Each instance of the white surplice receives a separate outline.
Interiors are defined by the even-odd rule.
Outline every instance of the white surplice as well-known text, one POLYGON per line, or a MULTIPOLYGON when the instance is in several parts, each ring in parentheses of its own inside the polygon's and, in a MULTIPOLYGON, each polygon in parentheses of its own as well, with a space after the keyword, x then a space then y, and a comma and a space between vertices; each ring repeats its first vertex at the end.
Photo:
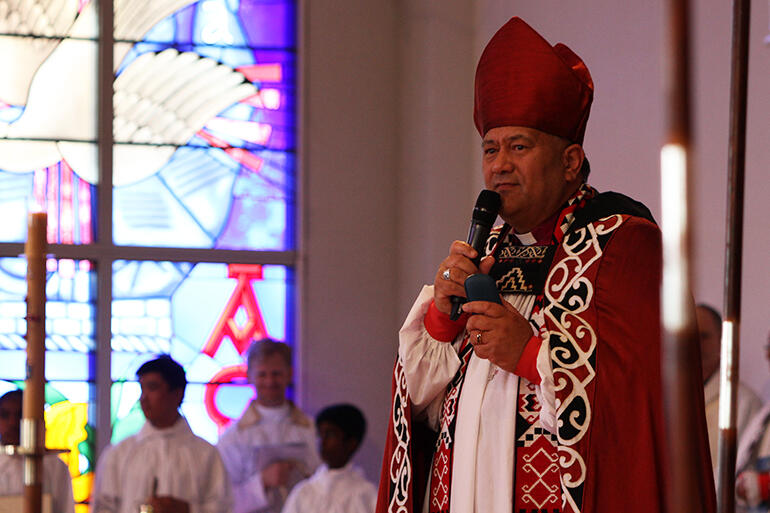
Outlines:
MULTIPOLYGON (((44 455, 43 466, 43 492, 51 495, 52 513, 74 513, 74 505, 71 479, 67 465, 54 454, 44 455)), ((24 495, 23 470, 24 462, 22 456, 12 456, 5 454, 0 454, 0 496, 11 495, 24 495)))
POLYGON ((193 434, 185 418, 181 416, 174 425, 165 429, 157 429, 147 421, 138 433, 105 450, 97 466, 93 491, 91 513, 136 513, 155 488, 156 496, 169 496, 188 502, 191 513, 230 513, 232 505, 230 485, 223 463, 216 448, 203 439, 193 434))
MULTIPOLYGON (((458 413, 454 437, 450 506, 451 511, 475 512, 510 511, 512 507, 516 404, 520 378, 473 354, 470 358, 457 409, 458 413)), ((428 334, 424 326, 424 317, 433 298, 433 286, 424 286, 399 333, 399 356, 403 364, 409 395, 417 418, 425 418, 434 430, 439 429, 441 407, 447 385, 460 367, 458 352, 464 331, 451 343, 437 341, 428 334)), ((547 429, 553 429, 555 413, 555 398, 552 385, 552 376, 546 346, 541 343, 537 364, 542 384, 536 388, 541 405, 540 423, 547 429)), ((530 317, 535 301, 535 295, 516 294, 502 296, 526 318, 530 317)), ((422 511, 428 512, 428 490, 422 511)))
POLYGON ((297 484, 290 494, 281 513, 373 513, 376 505, 377 495, 377 488, 365 478, 362 471, 351 462, 339 469, 331 469, 325 464, 318 468, 311 477, 297 484))

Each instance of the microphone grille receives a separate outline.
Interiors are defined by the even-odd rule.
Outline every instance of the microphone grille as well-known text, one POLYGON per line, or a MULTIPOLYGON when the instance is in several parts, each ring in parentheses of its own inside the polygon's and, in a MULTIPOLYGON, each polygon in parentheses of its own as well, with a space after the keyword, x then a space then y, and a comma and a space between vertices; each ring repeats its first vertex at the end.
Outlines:
POLYGON ((480 192, 475 205, 472 216, 473 220, 480 223, 491 226, 497 217, 501 204, 501 199, 499 194, 494 191, 485 189, 480 192))

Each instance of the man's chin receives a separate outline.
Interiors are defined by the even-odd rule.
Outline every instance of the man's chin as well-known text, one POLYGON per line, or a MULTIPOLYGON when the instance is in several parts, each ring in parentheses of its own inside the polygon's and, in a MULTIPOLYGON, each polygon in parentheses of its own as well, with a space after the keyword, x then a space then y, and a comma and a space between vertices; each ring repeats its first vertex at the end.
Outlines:
POLYGON ((520 216, 520 208, 517 208, 517 206, 512 206, 510 207, 504 203, 499 213, 500 218, 506 222, 514 227, 517 225, 516 221, 520 216))
POLYGON ((500 192, 501 202, 500 212, 501 216, 507 214, 511 214, 520 211, 524 207, 519 188, 504 190, 500 192))
POLYGON ((279 406, 283 404, 285 399, 281 396, 277 396, 273 397, 265 396, 258 402, 264 406, 272 407, 279 406))

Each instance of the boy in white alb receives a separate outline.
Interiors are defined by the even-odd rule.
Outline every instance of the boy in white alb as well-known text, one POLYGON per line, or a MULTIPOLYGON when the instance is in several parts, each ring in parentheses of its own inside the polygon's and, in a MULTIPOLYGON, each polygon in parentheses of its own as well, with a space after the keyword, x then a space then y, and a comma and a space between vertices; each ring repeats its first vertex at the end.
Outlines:
POLYGON ((342 404, 328 407, 321 411, 316 418, 316 425, 319 435, 320 452, 324 463, 312 476, 296 485, 287 500, 282 513, 374 513, 377 497, 377 488, 365 478, 361 470, 352 464, 350 460, 362 441, 366 427, 365 419, 359 409, 352 405, 342 404))

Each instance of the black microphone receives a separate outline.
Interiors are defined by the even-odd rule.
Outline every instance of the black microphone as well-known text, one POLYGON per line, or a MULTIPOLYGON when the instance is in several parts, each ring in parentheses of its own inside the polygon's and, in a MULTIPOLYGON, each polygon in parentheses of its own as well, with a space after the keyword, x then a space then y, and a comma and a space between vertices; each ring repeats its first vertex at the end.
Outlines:
MULTIPOLYGON (((484 248, 491 229, 498 214, 501 204, 501 199, 499 194, 493 191, 484 189, 480 192, 473 210, 472 217, 467 240, 467 243, 476 250, 478 254, 476 258, 472 260, 477 267, 484 253, 484 248)), ((452 308, 450 317, 453 321, 459 318, 461 305, 465 302, 464 298, 456 296, 451 296, 452 308)))

